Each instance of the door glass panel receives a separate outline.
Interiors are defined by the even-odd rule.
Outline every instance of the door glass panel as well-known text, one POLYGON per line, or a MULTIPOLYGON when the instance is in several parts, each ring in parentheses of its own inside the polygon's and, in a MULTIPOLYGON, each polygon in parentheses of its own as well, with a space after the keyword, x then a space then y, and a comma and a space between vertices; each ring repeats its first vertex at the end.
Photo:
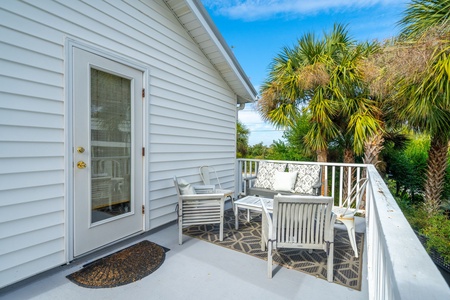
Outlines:
POLYGON ((131 169, 131 106, 131 81, 132 80, 91 68, 91 120, 91 203, 92 223, 100 221, 129 212, 131 206, 131 169))

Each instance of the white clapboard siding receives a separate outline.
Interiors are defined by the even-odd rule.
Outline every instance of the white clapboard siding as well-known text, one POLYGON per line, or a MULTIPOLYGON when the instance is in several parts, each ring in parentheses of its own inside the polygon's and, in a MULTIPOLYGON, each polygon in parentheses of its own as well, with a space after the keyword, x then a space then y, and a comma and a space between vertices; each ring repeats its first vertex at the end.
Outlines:
POLYGON ((246 87, 234 85, 241 74, 229 72, 213 39, 182 0, 129 0, 125 1, 49 0, 0 1, 0 284, 0 288, 65 263, 71 259, 69 248, 73 239, 70 235, 71 195, 65 194, 71 190, 71 183, 66 181, 70 172, 66 139, 72 128, 66 127, 71 116, 66 114, 71 105, 66 98, 67 90, 67 50, 68 40, 101 51, 113 59, 119 58, 147 69, 146 88, 146 124, 145 128, 147 173, 146 192, 146 231, 175 220, 175 206, 177 199, 172 179, 176 175, 194 183, 201 183, 197 168, 202 165, 214 165, 225 188, 234 188, 236 107, 238 98, 242 101, 242 92, 246 87))

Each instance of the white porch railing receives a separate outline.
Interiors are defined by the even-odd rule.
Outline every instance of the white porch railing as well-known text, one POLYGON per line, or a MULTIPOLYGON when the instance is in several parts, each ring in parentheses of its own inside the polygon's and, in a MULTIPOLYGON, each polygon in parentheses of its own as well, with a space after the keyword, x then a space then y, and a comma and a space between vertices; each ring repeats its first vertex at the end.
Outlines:
MULTIPOLYGON (((450 290, 447 284, 418 239, 397 204, 383 180, 373 165, 355 164, 329 163, 300 162, 306 164, 320 164, 323 168, 323 183, 322 194, 332 196, 341 202, 344 196, 344 189, 350 190, 353 183, 362 176, 368 176, 369 182, 366 191, 365 215, 366 219, 366 245, 368 250, 367 259, 369 299, 450 299, 450 290), (344 176, 346 172, 353 174, 353 176, 344 176)), ((250 159, 237 159, 238 168, 236 174, 236 195, 245 195, 246 191, 245 180, 256 176, 260 160, 250 159)))
MULTIPOLYGON (((320 163, 322 170, 322 195, 334 197, 339 200, 339 205, 345 200, 345 196, 350 192, 353 186, 359 179, 367 176, 366 173, 367 166, 363 164, 322 163, 320 163), (345 176, 345 174, 352 174, 352 176, 345 176)), ((238 170, 242 170, 237 172, 237 185, 236 195, 246 196, 247 184, 253 184, 254 179, 256 176, 261 160, 251 159, 238 159, 238 170)), ((317 165, 319 163, 313 162, 283 161, 285 163, 289 163, 317 165)), ((281 161, 268 160, 264 160, 268 162, 279 162, 281 161)))

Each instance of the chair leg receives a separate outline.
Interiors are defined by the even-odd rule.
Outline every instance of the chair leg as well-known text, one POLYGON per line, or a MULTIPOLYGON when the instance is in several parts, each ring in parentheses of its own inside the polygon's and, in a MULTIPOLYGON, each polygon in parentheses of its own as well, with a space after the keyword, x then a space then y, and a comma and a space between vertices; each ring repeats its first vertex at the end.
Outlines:
POLYGON ((358 252, 356 244, 355 232, 355 228, 354 219, 338 219, 346 226, 348 233, 349 239, 354 252, 354 256, 357 257, 358 257, 358 252))
POLYGON ((329 282, 333 282, 334 272, 334 243, 330 243, 329 250, 329 254, 327 260, 327 281, 329 282))
POLYGON ((179 232, 179 245, 182 245, 182 225, 181 221, 182 222, 180 218, 178 222, 179 232))
POLYGON ((271 278, 273 277, 272 264, 272 243, 270 240, 267 244, 268 252, 268 257, 267 262, 268 260, 267 270, 268 278, 272 279, 271 278))
POLYGON ((223 241, 224 224, 224 221, 222 217, 221 218, 220 227, 219 240, 222 241, 223 241))
POLYGON ((238 208, 234 208, 235 222, 235 229, 238 230, 239 228, 239 222, 238 218, 239 210, 238 208))

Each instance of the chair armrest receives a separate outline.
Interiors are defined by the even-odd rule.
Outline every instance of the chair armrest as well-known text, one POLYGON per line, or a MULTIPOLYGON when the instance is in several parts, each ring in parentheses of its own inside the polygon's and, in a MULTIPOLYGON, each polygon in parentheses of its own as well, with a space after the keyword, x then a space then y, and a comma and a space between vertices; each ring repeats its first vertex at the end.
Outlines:
POLYGON ((242 179, 245 181, 252 180, 257 178, 257 176, 248 176, 242 179))
POLYGON ((334 242, 334 226, 337 216, 336 214, 332 212, 331 215, 331 217, 329 221, 329 224, 327 224, 329 229, 326 234, 324 239, 328 242, 334 242))
POLYGON ((321 188, 322 184, 323 183, 319 182, 314 184, 311 186, 314 188, 321 188))
POLYGON ((318 196, 320 196, 321 192, 321 188, 322 184, 323 183, 319 182, 312 185, 313 192, 313 195, 318 196))
POLYGON ((261 244, 262 248, 263 246, 267 247, 267 242, 268 244, 269 240, 273 239, 272 231, 273 229, 273 223, 272 218, 264 201, 262 200, 261 199, 262 211, 261 234, 261 244))
POLYGON ((221 199, 225 199, 225 194, 223 193, 217 193, 213 194, 200 194, 186 195, 182 195, 181 194, 180 199, 185 200, 202 200, 221 199))

